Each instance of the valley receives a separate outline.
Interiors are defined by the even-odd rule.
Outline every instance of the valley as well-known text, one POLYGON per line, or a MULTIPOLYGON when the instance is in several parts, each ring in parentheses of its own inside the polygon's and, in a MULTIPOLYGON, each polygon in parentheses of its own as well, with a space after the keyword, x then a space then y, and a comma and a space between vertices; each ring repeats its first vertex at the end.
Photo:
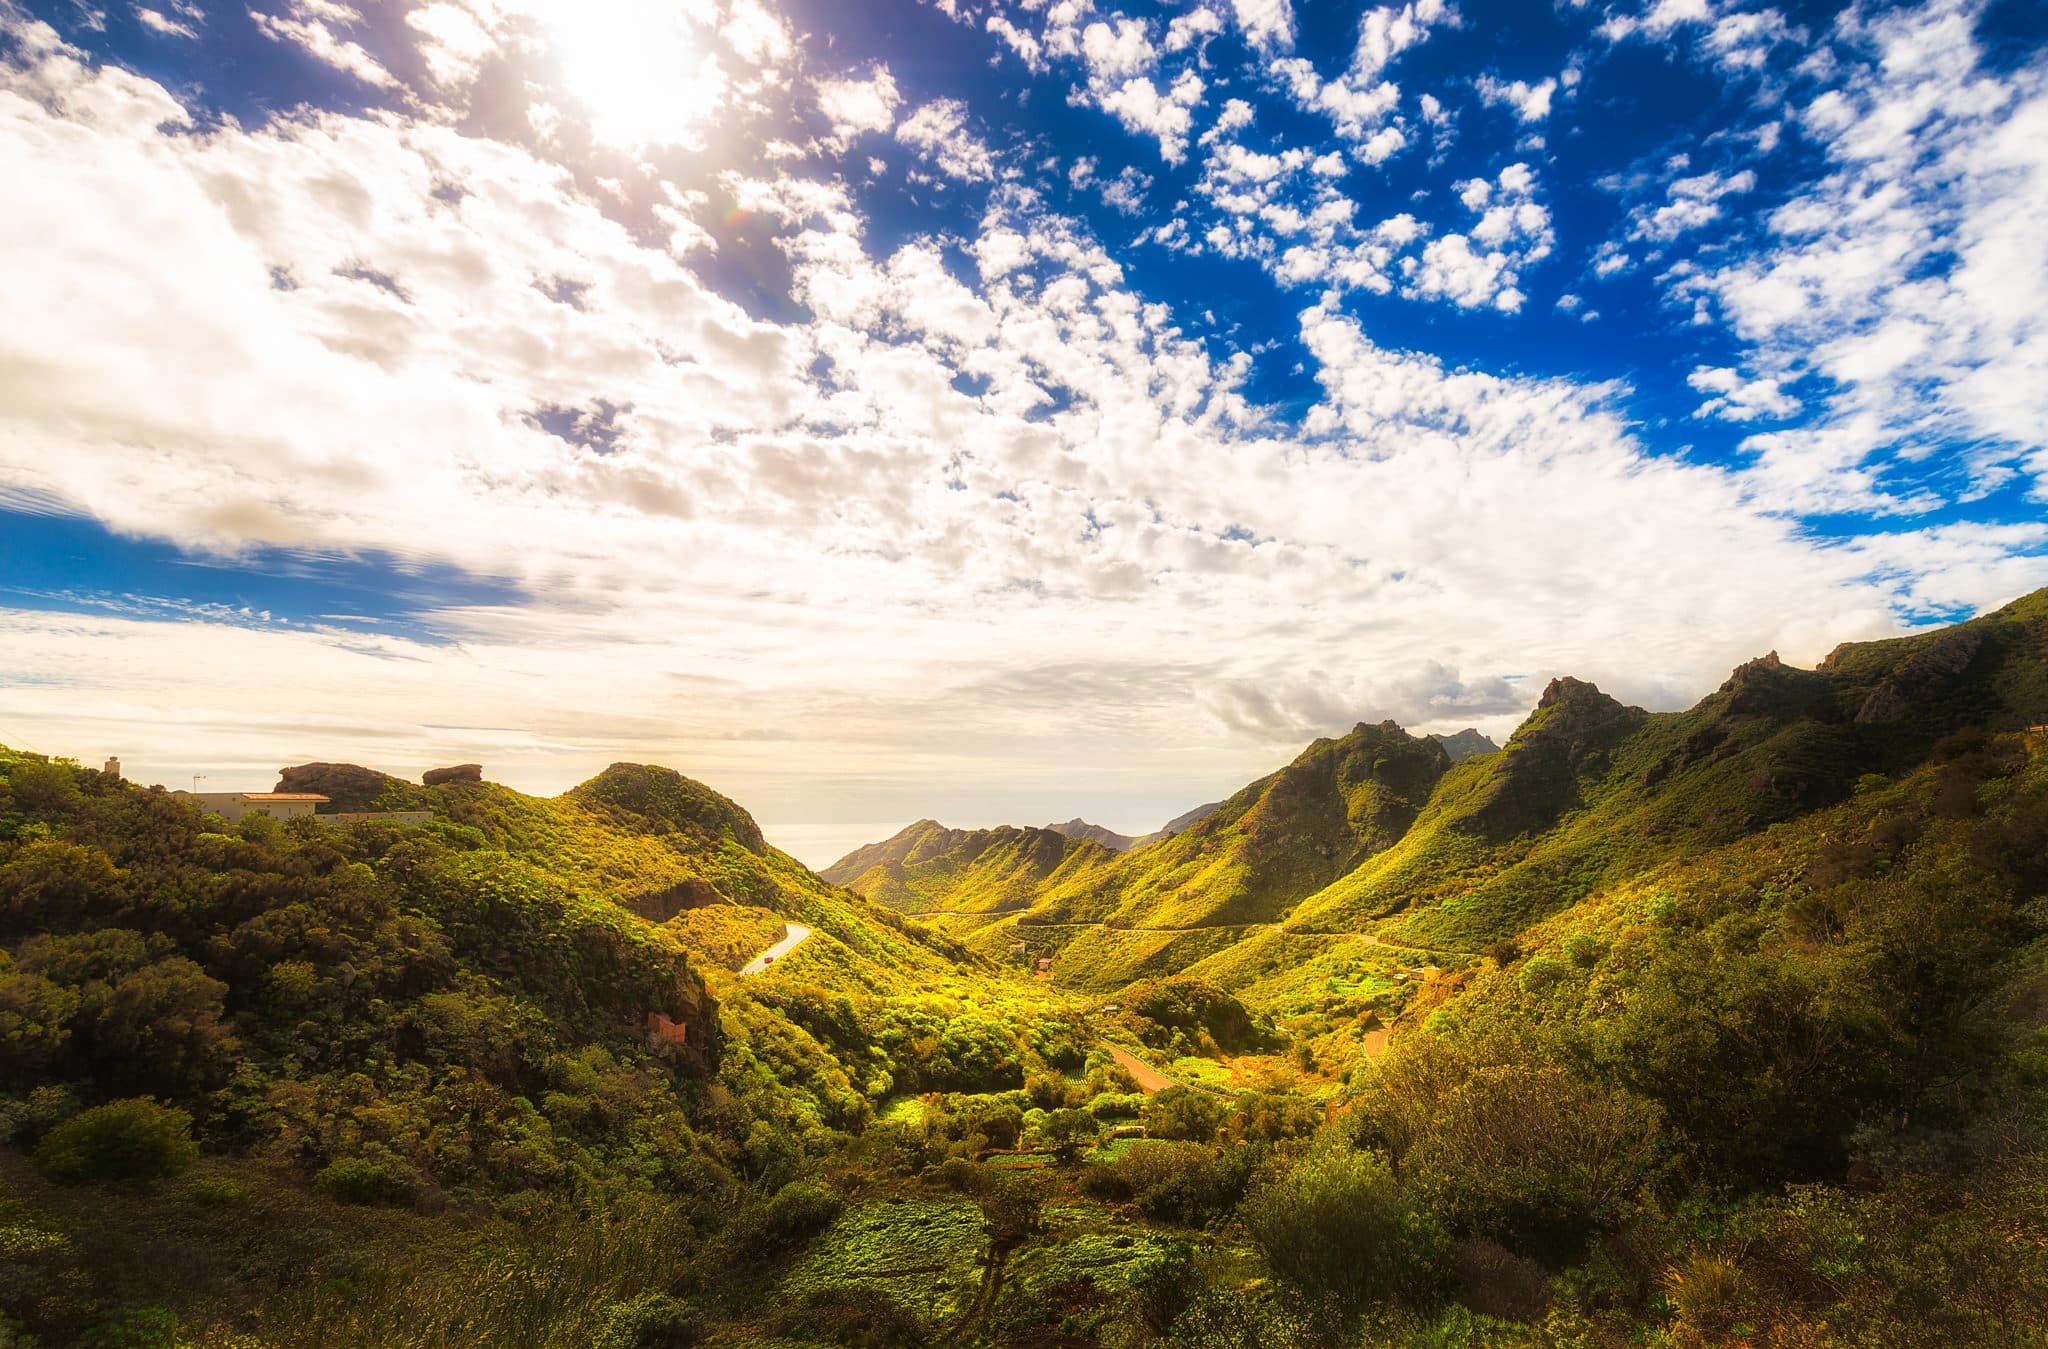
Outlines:
POLYGON ((350 764, 287 769, 349 820, 222 819, 187 798, 21 749, 0 753, 0 1321, 14 1344, 372 1345, 1161 1345, 2030 1343, 2048 1330, 2048 1260, 2040 1216, 2048 1150, 2048 591, 1953 628, 1838 650, 1812 671, 1760 657, 1688 710, 1652 714, 1562 678, 1497 750, 1360 723, 1148 842, 1086 826, 955 830, 926 819, 815 874, 770 845, 744 807, 672 769, 623 763, 552 799, 454 773, 418 785, 350 764))

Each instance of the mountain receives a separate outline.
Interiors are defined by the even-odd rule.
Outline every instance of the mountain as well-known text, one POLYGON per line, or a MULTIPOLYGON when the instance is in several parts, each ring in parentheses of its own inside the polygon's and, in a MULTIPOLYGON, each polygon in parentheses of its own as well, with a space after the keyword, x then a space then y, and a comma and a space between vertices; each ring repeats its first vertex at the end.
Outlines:
POLYGON ((1451 735, 1431 734, 1429 738, 1441 744, 1454 764, 1479 755, 1497 752, 1501 748, 1490 739, 1473 728, 1467 728, 1451 735))
POLYGON ((1437 737, 1411 738, 1390 723, 1313 745, 1285 770, 1249 786, 1173 839, 1069 869, 1010 874, 999 903, 983 902, 971 871, 931 877, 924 906, 966 915, 943 924, 971 946, 992 955, 1022 936, 1055 953, 1054 976, 1106 991, 1137 976, 1269 967, 1328 946, 1329 939, 1357 931, 1430 949, 1473 952, 1619 878, 1674 857, 1718 846, 1844 798, 1867 775, 1911 768, 1944 736, 1966 726, 2002 732, 2048 720, 2048 591, 1948 630, 1839 648, 1815 670, 1794 670, 1772 653, 1739 667, 1719 689, 1686 712, 1654 714, 1623 705, 1580 679, 1555 679, 1504 749, 1455 762, 1437 737))
POLYGON ((920 820, 888 839, 856 850, 819 873, 826 881, 845 886, 875 902, 912 915, 938 910, 993 912, 1022 907, 1053 877, 1088 872, 1116 855, 1111 849, 1087 838, 1071 838, 1050 828, 949 829, 933 820, 920 820))
MULTIPOLYGON (((1047 824, 1044 828, 1071 839, 1093 841, 1113 851, 1126 851, 1140 843, 1140 839, 1118 833, 1102 826, 1098 826, 1077 817, 1063 823, 1047 824)), ((1158 835, 1147 835, 1144 840, 1148 841, 1158 835)))
POLYGON ((1216 812, 1223 802, 1212 802, 1194 808, 1172 819, 1158 830, 1135 839, 1134 846, 1142 846, 1183 832, 1216 812))
MULTIPOLYGON (((1270 921, 1291 903, 1318 890, 1401 837, 1450 763, 1442 747, 1385 722, 1313 744, 1290 765, 1250 785, 1194 820, 1184 831, 1123 854, 1043 830, 948 831, 928 821, 851 855, 823 874, 875 900, 911 912, 963 914, 958 926, 980 929, 990 916, 1031 908, 1019 921, 1038 929, 1184 930, 1270 921)), ((991 955, 1020 936, 1004 927, 977 931, 972 944, 991 955)), ((1034 942, 1061 935, 1034 930, 1034 942)))

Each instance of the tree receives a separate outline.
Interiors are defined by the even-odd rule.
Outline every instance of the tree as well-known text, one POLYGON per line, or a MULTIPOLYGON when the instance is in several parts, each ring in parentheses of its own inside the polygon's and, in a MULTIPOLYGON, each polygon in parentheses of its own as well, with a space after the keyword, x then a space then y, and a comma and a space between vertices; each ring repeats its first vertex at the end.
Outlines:
POLYGON ((191 1117, 183 1111, 143 1098, 130 1098, 89 1109, 52 1129, 36 1149, 32 1160, 40 1172, 62 1183, 159 1179, 179 1173, 197 1156, 198 1148, 191 1136, 191 1117))
POLYGON ((1277 1276, 1328 1305, 1347 1322, 1376 1301, 1421 1306, 1433 1300, 1442 1282, 1448 1239, 1434 1221, 1409 1204, 1383 1155, 1351 1148, 1333 1135, 1327 1136, 1289 1170, 1248 1197, 1241 1213, 1246 1226, 1277 1276))

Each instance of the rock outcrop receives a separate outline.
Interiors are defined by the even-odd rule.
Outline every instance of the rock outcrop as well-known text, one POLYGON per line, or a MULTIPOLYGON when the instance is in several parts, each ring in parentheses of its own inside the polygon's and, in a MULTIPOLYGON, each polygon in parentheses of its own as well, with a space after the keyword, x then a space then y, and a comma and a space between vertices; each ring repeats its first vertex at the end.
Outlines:
POLYGON ((422 777, 423 785, 430 787, 451 783, 479 783, 483 781, 481 764, 472 763, 428 770, 422 777))
POLYGON ((324 812, 357 812, 384 809, 403 809, 415 804, 409 784, 381 772, 354 764, 315 762, 282 769, 276 791, 294 793, 316 793, 330 798, 330 804, 322 808, 324 812))

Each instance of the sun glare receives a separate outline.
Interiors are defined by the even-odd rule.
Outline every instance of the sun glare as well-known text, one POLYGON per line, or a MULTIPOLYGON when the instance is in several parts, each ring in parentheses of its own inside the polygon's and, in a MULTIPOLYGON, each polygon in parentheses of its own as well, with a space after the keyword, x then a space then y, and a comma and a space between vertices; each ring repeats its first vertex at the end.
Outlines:
POLYGON ((560 72, 564 92, 586 109, 597 138, 629 150, 671 145, 697 147, 725 93, 725 77, 714 54, 704 50, 703 35, 716 26, 716 15, 708 6, 680 0, 530 0, 529 11, 543 28, 560 72))

